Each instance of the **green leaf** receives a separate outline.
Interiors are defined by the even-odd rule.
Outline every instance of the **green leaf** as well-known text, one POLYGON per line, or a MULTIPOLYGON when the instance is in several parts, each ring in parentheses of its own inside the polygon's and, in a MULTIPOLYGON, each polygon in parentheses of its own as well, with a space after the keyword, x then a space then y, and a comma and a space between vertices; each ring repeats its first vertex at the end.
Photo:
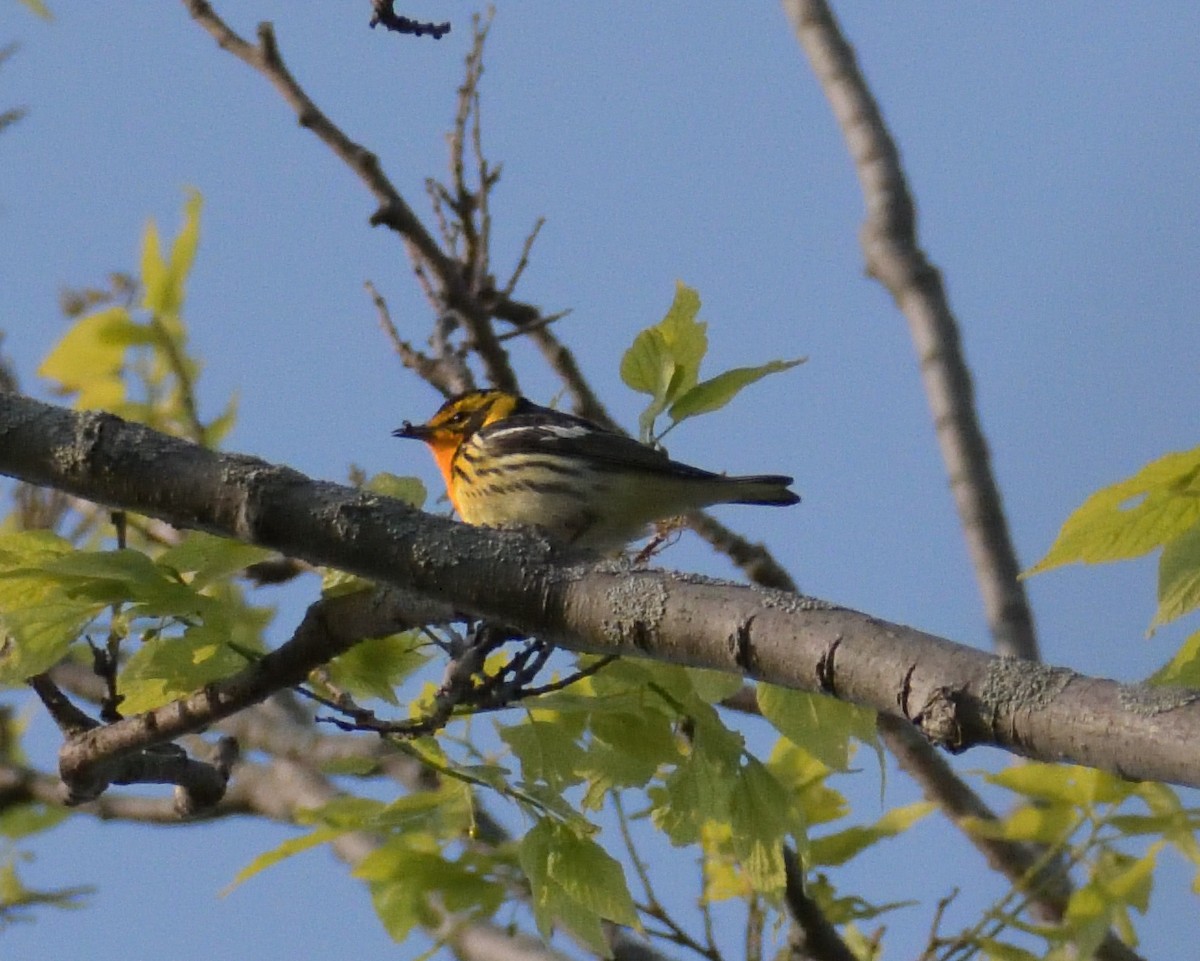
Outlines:
POLYGON ((746 682, 741 675, 708 669, 696 668, 685 668, 686 672, 698 697, 711 704, 718 704, 738 692, 746 682))
POLYGON ((180 313, 184 301, 186 280, 192 265, 199 238, 199 225, 202 197, 197 191, 191 190, 184 207, 184 223, 172 246, 168 260, 163 258, 156 224, 151 220, 147 225, 143 238, 143 251, 141 267, 144 308, 157 315, 173 317, 180 313))
POLYGON ((143 643, 124 666, 119 676, 119 691, 124 697, 121 708, 125 714, 141 713, 188 694, 211 682, 231 675, 247 666, 246 659, 228 646, 229 630, 222 624, 205 623, 188 627, 182 636, 159 636, 143 643))
POLYGON ((129 347, 150 342, 152 335, 146 326, 134 322, 124 307, 110 307, 79 319, 58 342, 38 368, 39 375, 57 382, 57 389, 63 393, 76 393, 75 406, 81 409, 112 409, 125 401, 125 387, 122 376, 129 347))
POLYGON ((808 826, 827 823, 846 817, 850 809, 844 795, 827 785, 826 781, 831 772, 829 767, 786 738, 778 738, 767 764, 770 771, 784 787, 802 814, 808 826))
POLYGON ((473 823, 473 801, 469 786, 454 778, 445 778, 436 790, 427 790, 402 796, 382 807, 369 818, 354 824, 356 830, 400 832, 405 835, 427 835, 433 839, 456 838, 466 833, 473 823))
POLYGON ((380 769, 380 760, 376 758, 349 755, 320 762, 319 767, 320 772, 330 775, 366 776, 378 773, 380 769))
POLYGON ((235 424, 238 411, 238 396, 235 392, 230 398, 224 410, 204 427, 201 442, 205 447, 215 449, 219 447, 221 443, 235 424))
POLYGON ((997 820, 966 818, 962 821, 974 836, 1013 841, 1026 841, 1049 845, 1062 844, 1080 825, 1080 817, 1074 807, 1058 804, 1037 805, 1022 805, 997 820))
POLYGON ((38 802, 22 804, 9 804, 0 813, 0 835, 10 840, 18 840, 51 829, 68 817, 69 812, 65 807, 48 805, 38 802))
POLYGON ((639 712, 598 712, 591 719, 591 737, 579 767, 589 780, 589 791, 583 806, 598 810, 606 792, 616 788, 645 786, 663 765, 680 761, 680 751, 670 720, 658 710, 647 708, 639 712))
POLYGON ((250 878, 264 870, 294 855, 331 841, 343 834, 346 830, 321 827, 301 836, 289 839, 274 848, 259 855, 240 871, 223 891, 221 895, 226 895, 250 878))
POLYGON ((918 802, 892 809, 872 825, 856 826, 818 838, 810 839, 808 851, 808 862, 812 865, 841 865, 880 840, 898 835, 935 809, 935 805, 929 802, 918 802))
POLYGON ((22 4, 39 17, 48 22, 54 20, 53 15, 48 6, 41 0, 21 0, 22 4))
POLYGON ((635 927, 639 920, 620 865, 590 838, 582 836, 565 824, 543 817, 522 841, 518 851, 520 864, 530 882, 535 921, 543 938, 549 939, 555 922, 564 925, 592 950, 607 957, 610 951, 600 921, 604 919, 635 927))
POLYGON ((784 840, 790 835, 796 836, 803 844, 803 826, 781 784, 760 761, 750 757, 739 771, 730 797, 729 810, 733 848, 749 880, 757 891, 768 894, 782 890, 786 882, 782 851, 784 840))
POLYGON ((700 306, 698 292, 677 282, 675 298, 664 319, 658 324, 640 332, 622 358, 620 371, 623 382, 633 390, 650 395, 651 402, 639 418, 642 440, 648 440, 656 417, 696 384, 702 359, 707 351, 706 325, 696 319, 700 306))
POLYGON ((20 684, 28 677, 48 669, 60 660, 89 623, 108 606, 90 597, 72 594, 59 578, 47 573, 43 567, 74 552, 71 544, 49 532, 35 531, 0 536, 0 684, 20 684))
POLYGON ((69 596, 107 603, 127 602, 138 605, 134 613, 140 616, 194 616, 212 612, 216 605, 212 599, 196 592, 191 586, 181 583, 141 552, 130 549, 97 552, 75 551, 44 563, 41 568, 47 575, 61 580, 69 596))
POLYGON ((434 927, 447 911, 457 915, 463 913, 474 917, 491 915, 503 901, 506 891, 500 884, 481 875, 475 865, 466 861, 452 862, 435 852, 414 849, 402 843, 388 843, 375 850, 356 866, 354 876, 371 881, 374 906, 389 935, 398 942, 404 940, 417 925, 434 927))
POLYGON ((1115 852, 1106 852, 1106 859, 1112 862, 1112 866, 1104 872, 1103 885, 1113 899, 1129 905, 1143 914, 1148 910, 1153 884, 1153 874, 1158 855, 1164 846, 1162 842, 1155 842, 1140 859, 1115 852))
POLYGON ((1152 684, 1192 687, 1200 687, 1200 630, 1187 637, 1170 661, 1156 672, 1150 679, 1152 684))
POLYGON ((394 688, 427 661, 428 657, 419 648, 423 640, 414 633, 407 632, 380 638, 369 639, 359 643, 330 662, 327 668, 331 684, 359 698, 378 698, 394 705, 399 704, 394 688))
POLYGON ((372 799, 350 795, 342 795, 317 807, 298 809, 295 815, 296 823, 312 825, 320 825, 345 831, 354 831, 365 830, 374 825, 388 806, 383 802, 372 799))
POLYGON ((697 743, 688 757, 658 786, 651 787, 648 792, 652 802, 652 821, 677 847, 697 842, 706 823, 710 821, 725 822, 729 820, 730 797, 736 770, 725 758, 704 749, 697 743))
POLYGON ((1112 804, 1120 801, 1136 791, 1136 786, 1111 774, 1086 767, 1027 761, 1013 764, 998 773, 984 775, 987 781, 1034 800, 1086 807, 1100 803, 1112 804))
POLYGON ((1200 522, 1200 446, 1189 451, 1171 453, 1148 464, 1132 476, 1091 495, 1068 519, 1045 557, 1021 576, 1027 576, 1070 563, 1099 563, 1138 557, 1173 540, 1200 522))
POLYGON ((875 712, 831 698, 764 683, 757 685, 757 700, 763 716, 782 734, 833 769, 840 771, 848 770, 852 751, 851 737, 870 744, 875 744, 875 712))
POLYGON ((579 771, 583 757, 583 752, 572 733, 554 722, 531 720, 521 724, 497 727, 499 735, 521 761, 523 778, 530 783, 540 782, 558 791, 583 779, 579 771))
POLYGON ((1190 612, 1200 606, 1200 524, 1196 524, 1182 534, 1165 544, 1159 562, 1158 597, 1158 608, 1150 627, 1151 634, 1158 627, 1190 612))
POLYGON ((371 477, 363 486, 367 490, 401 500, 415 508, 422 508, 427 498, 427 491, 421 480, 415 477, 402 477, 386 472, 381 472, 371 477))
POLYGON ((322 598, 333 598, 372 590, 376 589, 376 584, 368 579, 343 571, 332 568, 321 568, 322 577, 321 594, 322 598))
POLYGON ((725 406, 744 388, 771 374, 784 371, 802 364, 808 359, 803 357, 788 361, 775 360, 759 366, 732 369, 696 385, 682 394, 671 406, 668 413, 673 421, 678 422, 690 417, 715 411, 725 406))
POLYGON ((189 532, 184 540, 157 557, 156 562, 159 568, 171 569, 180 574, 193 573, 190 585, 192 589, 198 591, 214 581, 236 574, 255 564, 275 556, 275 551, 226 538, 219 537, 203 532, 189 532))
POLYGON ((990 938, 979 938, 975 942, 984 952, 989 961, 1042 961, 1044 954, 1036 954, 1016 946, 990 938))

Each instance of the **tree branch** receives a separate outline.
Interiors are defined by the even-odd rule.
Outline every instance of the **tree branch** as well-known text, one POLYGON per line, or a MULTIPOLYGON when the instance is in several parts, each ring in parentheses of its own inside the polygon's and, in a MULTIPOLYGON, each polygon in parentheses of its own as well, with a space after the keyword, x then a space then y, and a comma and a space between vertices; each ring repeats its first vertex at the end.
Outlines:
POLYGON ((1017 576, 1020 570, 974 401, 973 390, 956 323, 939 273, 920 248, 916 233, 917 215, 896 147, 878 106, 825 0, 783 0, 783 6, 840 125, 858 174, 868 214, 860 235, 869 275, 882 282, 908 320, 947 473, 981 593, 996 652, 1036 660, 1039 656, 1033 617, 1024 588, 1017 576))
POLYGON ((792 961, 856 961, 856 957, 818 906, 805 892, 803 883, 804 873, 796 854, 788 847, 784 845, 783 854, 786 880, 784 902, 794 923, 789 938, 789 953, 792 961))
MULTIPOLYGON (((784 686, 828 694, 905 718, 936 743, 955 751, 986 744, 1037 759, 1080 763, 1136 778, 1200 786, 1200 757, 1189 747, 1200 738, 1200 691, 1127 685, 983 652, 812 598, 664 572, 577 563, 529 532, 486 530, 423 514, 396 500, 304 477, 296 471, 240 455, 222 455, 100 412, 75 413, 12 394, 0 394, 0 472, 191 528, 255 543, 390 584, 433 602, 433 607, 495 621, 579 652, 641 656, 735 673, 784 686)), ((285 646, 234 677, 162 708, 140 718, 130 718, 77 737, 86 757, 94 741, 122 751, 178 736, 298 678, 305 646, 285 646)))

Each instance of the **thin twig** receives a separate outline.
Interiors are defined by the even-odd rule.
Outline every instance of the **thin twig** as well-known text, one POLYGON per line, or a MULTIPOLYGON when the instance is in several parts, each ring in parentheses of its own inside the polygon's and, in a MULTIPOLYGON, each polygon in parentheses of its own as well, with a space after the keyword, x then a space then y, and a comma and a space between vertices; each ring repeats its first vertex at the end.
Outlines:
POLYGON ((568 308, 553 314, 546 315, 535 321, 523 326, 498 335, 498 340, 502 342, 524 336, 548 326, 570 315, 573 311, 568 308))
POLYGON ((161 318, 152 315, 149 322, 150 328, 154 333, 167 361, 168 366, 176 378, 178 394, 183 411, 185 436, 196 443, 205 444, 205 427, 200 419, 196 402, 194 378, 187 365, 187 361, 173 335, 161 318))
MULTIPOLYGON (((529 234, 526 236, 518 262, 512 274, 502 290, 502 297, 511 298, 518 282, 528 265, 533 245, 538 235, 545 224, 547 219, 543 216, 539 216, 535 222, 529 234)), ((552 315, 554 320, 566 314, 565 312, 558 315, 552 315)), ((544 320, 542 325, 551 321, 544 320)))
POLYGON ((219 45, 265 77, 292 108, 302 126, 310 130, 329 147, 361 180, 377 201, 378 206, 371 218, 371 224, 386 226, 403 236, 419 257, 430 265, 446 289, 447 300, 453 305, 468 299, 457 266, 441 249, 409 205, 383 172, 375 155, 351 139, 322 112, 291 75, 281 57, 271 24, 259 24, 257 45, 250 44, 229 27, 204 0, 182 0, 194 20, 214 38, 219 45))
POLYGON ((468 383, 464 377, 465 364, 452 352, 444 352, 437 358, 433 358, 416 349, 401 337, 390 313, 387 303, 372 282, 367 280, 365 286, 376 308, 381 327, 391 342, 402 364, 438 390, 447 397, 467 390, 468 383))

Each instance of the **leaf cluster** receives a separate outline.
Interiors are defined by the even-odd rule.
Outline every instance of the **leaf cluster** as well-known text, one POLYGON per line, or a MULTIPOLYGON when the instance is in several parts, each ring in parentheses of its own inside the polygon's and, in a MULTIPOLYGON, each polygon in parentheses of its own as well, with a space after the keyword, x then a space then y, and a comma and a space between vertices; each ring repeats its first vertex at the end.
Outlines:
POLYGON ((731 369, 706 380, 699 381, 700 367, 708 351, 707 324, 698 320, 700 300, 697 291, 677 282, 675 298, 663 320, 639 333, 621 360, 620 371, 623 382, 633 390, 649 395, 651 400, 639 417, 639 436, 644 443, 657 443, 671 429, 685 419, 721 409, 746 387, 769 375, 790 369, 804 362, 806 358, 771 361, 763 365, 731 369), (672 423, 660 433, 654 431, 657 418, 665 412, 672 423))

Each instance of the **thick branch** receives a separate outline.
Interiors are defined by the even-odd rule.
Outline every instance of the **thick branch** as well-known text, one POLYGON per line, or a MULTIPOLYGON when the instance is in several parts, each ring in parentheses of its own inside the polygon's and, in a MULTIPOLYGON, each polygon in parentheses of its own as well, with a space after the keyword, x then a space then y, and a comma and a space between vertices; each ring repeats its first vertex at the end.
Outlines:
MULTIPOLYGON (((0 394, 0 473, 190 527, 267 546, 293 556, 387 582, 466 614, 498 621, 580 652, 635 655, 721 670, 798 689, 820 692, 905 717, 931 739, 955 751, 985 743, 1041 760, 1076 762, 1137 778, 1200 786, 1200 757, 1190 748, 1200 737, 1200 692, 1131 686, 990 654, 807 597, 662 572, 576 564, 526 531, 489 531, 422 514, 398 501, 324 482, 242 455, 222 455, 100 412, 74 413, 13 394, 0 394)), ((155 712, 156 731, 173 737, 206 722, 213 703, 207 690, 155 712)), ((111 737, 117 747, 145 743, 131 730, 143 721, 133 718, 79 736, 79 742, 111 737)))
POLYGON ((998 653, 1037 660, 1039 656, 1031 609, 1022 583, 1016 578, 1020 570, 974 403, 973 390, 956 323, 938 270, 930 263, 918 244, 916 210, 903 173, 899 153, 881 113, 825 0, 783 0, 783 5, 837 119, 856 166, 868 213, 860 235, 869 274, 885 285, 908 320, 947 473, 983 599, 994 646, 998 653))

